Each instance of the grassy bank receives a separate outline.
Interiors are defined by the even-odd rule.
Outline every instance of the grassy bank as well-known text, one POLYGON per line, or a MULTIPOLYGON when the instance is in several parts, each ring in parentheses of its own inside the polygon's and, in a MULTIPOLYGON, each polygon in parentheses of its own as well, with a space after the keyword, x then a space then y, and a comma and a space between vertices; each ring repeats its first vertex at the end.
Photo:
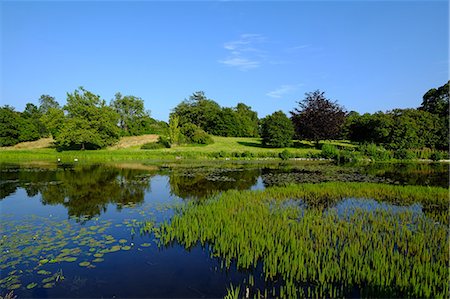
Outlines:
MULTIPOLYGON (((76 159, 81 162, 107 162, 111 161, 150 160, 160 160, 201 159, 252 159, 279 158, 279 153, 286 149, 268 148, 262 147, 258 138, 214 137, 215 143, 205 146, 179 146, 166 149, 142 150, 139 145, 134 145, 130 147, 123 146, 120 148, 114 147, 100 150, 90 151, 68 151, 58 152, 52 148, 2 148, 0 151, 0 161, 5 162, 18 162, 38 160, 53 161, 59 159, 63 162, 70 162, 76 159)), ((306 157, 311 154, 317 154, 321 151, 314 148, 312 144, 306 142, 302 143, 298 143, 297 147, 288 148, 296 157, 306 157)))
MULTIPOLYGON (((424 215, 407 210, 376 209, 371 211, 357 208, 343 215, 339 214, 333 209, 301 208, 295 202, 301 198, 311 206, 327 198, 333 202, 342 197, 372 198, 402 203, 420 202, 429 205, 436 204, 435 210, 448 214, 448 190, 443 188, 389 186, 380 184, 340 183, 323 183, 274 188, 261 191, 229 191, 200 203, 190 203, 168 222, 164 223, 155 233, 162 243, 168 245, 176 241, 188 248, 197 244, 209 245, 212 256, 221 256, 228 268, 234 260, 239 268, 246 269, 256 267, 262 261, 265 280, 282 282, 280 288, 269 290, 269 296, 292 297, 340 297, 344 296, 411 297, 432 297, 445 298, 449 297, 448 274, 449 250, 448 245, 448 226, 431 220, 424 215), (359 290, 359 294, 354 293, 355 289, 359 290)), ((267 294, 267 290, 256 289, 251 273, 245 287, 250 289, 252 294, 267 294)))

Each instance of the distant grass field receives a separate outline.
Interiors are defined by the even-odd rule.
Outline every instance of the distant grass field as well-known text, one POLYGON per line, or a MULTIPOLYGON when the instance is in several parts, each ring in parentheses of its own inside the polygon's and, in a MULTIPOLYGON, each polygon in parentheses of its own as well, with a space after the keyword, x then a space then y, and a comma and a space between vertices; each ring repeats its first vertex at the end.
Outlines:
MULTIPOLYGON (((22 147, 9 147, 0 149, 0 161, 5 162, 14 162, 40 160, 55 161, 59 159, 63 162, 70 162, 77 158, 79 162, 88 161, 92 162, 115 161, 146 160, 159 160, 163 161, 168 160, 193 159, 247 159, 278 158, 278 154, 286 149, 263 147, 259 138, 213 137, 215 143, 208 145, 195 145, 177 146, 167 149, 144 150, 139 147, 146 142, 154 142, 158 139, 156 135, 145 135, 147 136, 129 137, 125 137, 116 145, 106 149, 90 151, 67 151, 59 152, 54 149, 47 146, 51 146, 51 140, 46 140, 47 147, 41 146, 43 142, 36 142, 41 145, 34 148, 32 143, 22 147)), ((306 157, 310 154, 321 152, 314 147, 312 143, 303 142, 296 142, 294 147, 286 148, 296 157, 306 157)), ((342 146, 352 146, 344 142, 342 146)))

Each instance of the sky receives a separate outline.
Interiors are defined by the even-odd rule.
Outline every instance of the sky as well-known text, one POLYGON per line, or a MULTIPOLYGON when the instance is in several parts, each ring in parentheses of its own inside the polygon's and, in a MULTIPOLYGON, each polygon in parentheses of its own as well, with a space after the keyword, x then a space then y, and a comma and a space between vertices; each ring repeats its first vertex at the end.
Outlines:
POLYGON ((317 90, 324 91, 327 98, 336 101, 348 111, 354 110, 360 113, 385 111, 396 108, 415 108, 421 104, 423 94, 430 89, 442 86, 449 78, 449 1, 329 1, 172 1, 168 2, 154 1, 115 2, 97 1, 56 2, 52 1, 4 1, 0 2, 1 50, 0 104, 13 106, 21 112, 28 102, 36 104, 43 93, 53 96, 63 105, 67 96, 80 86, 96 94, 109 103, 117 92, 142 98, 152 117, 167 121, 171 109, 197 91, 204 91, 207 97, 226 107, 232 107, 241 102, 246 103, 262 117, 279 110, 289 113, 305 98, 305 93, 317 90))

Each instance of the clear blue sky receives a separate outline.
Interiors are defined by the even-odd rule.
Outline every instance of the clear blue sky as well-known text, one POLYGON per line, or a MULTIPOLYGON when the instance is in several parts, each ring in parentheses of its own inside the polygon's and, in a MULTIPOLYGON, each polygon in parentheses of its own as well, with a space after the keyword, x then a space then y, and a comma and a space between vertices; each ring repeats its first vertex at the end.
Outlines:
POLYGON ((304 99, 304 93, 320 89, 332 100, 336 100, 348 110, 355 110, 361 113, 419 106, 423 94, 430 88, 441 86, 448 80, 449 10, 447 1, 434 2, 378 1, 346 2, 342 1, 318 2, 203 1, 199 2, 30 2, 2 1, 1 6, 1 105, 10 104, 21 112, 28 101, 37 104, 41 94, 53 95, 63 105, 66 100, 66 94, 81 86, 99 95, 109 103, 116 92, 141 97, 154 118, 167 120, 171 109, 194 92, 200 90, 223 106, 235 106, 239 101, 250 105, 261 117, 280 109, 287 113, 297 106, 296 101, 304 99))

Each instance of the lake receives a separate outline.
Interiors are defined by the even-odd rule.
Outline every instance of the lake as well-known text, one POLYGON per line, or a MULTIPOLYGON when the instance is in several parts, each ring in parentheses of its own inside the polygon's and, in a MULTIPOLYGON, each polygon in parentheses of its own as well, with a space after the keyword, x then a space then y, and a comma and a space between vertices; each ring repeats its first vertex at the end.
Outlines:
MULTIPOLYGON (((167 222, 188 203, 196 202, 201 206, 203 199, 227 190, 261 190, 269 187, 300 183, 311 183, 345 181, 383 183, 398 185, 436 186, 448 188, 448 164, 379 164, 339 166, 328 163, 249 163, 195 164, 191 165, 175 164, 155 165, 133 164, 75 164, 37 163, 26 165, 0 164, 0 249, 0 296, 11 290, 20 297, 47 298, 92 297, 224 297, 231 286, 250 285, 252 297, 258 291, 279 295, 279 289, 284 283, 282 279, 265 279, 262 261, 247 269, 237 266, 235 260, 228 265, 221 256, 214 256, 211 243, 202 246, 199 242, 187 249, 175 241, 167 245, 156 237, 152 228, 167 222)), ((326 211, 332 211, 344 216, 353 209, 403 211, 422 217, 424 212, 420 203, 399 205, 367 199, 345 198, 326 207, 326 211)), ((359 296, 358 288, 353 288, 346 296, 359 296)))

